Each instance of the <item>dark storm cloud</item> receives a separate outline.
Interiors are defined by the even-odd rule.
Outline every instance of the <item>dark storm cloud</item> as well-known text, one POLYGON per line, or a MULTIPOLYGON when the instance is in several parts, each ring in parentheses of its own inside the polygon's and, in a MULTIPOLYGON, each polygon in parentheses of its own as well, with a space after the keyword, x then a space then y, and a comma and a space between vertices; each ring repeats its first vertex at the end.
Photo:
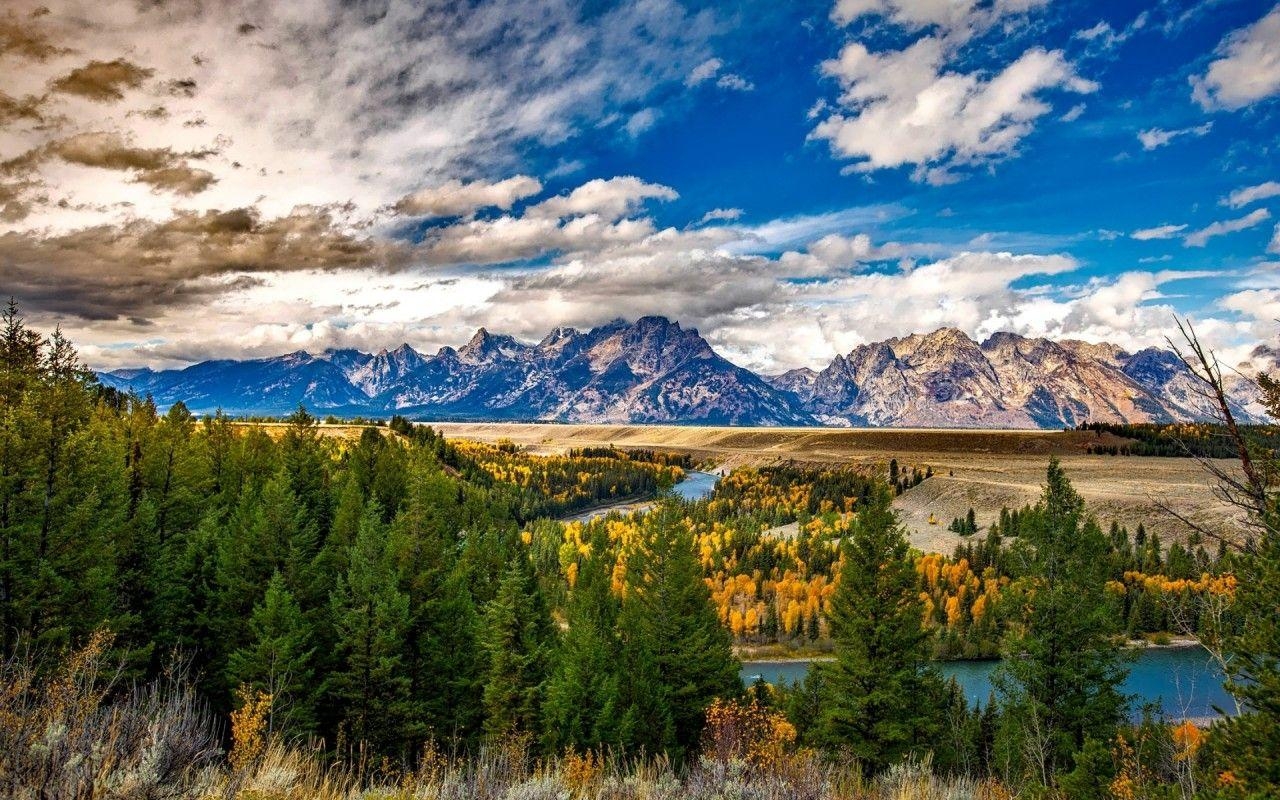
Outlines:
POLYGON ((124 89, 136 89, 148 78, 154 74, 154 70, 141 67, 123 59, 119 58, 108 62, 93 61, 52 82, 51 91, 79 96, 98 102, 114 102, 124 99, 124 89))
POLYGON ((197 87, 197 83, 194 79, 186 78, 169 80, 164 85, 166 91, 171 95, 177 97, 194 97, 197 87))
POLYGON ((31 172, 45 160, 56 159, 74 165, 135 173, 133 181, 181 195, 193 195, 206 189, 217 180, 210 171, 191 166, 189 160, 203 158, 213 154, 209 151, 177 153, 169 148, 142 148, 133 146, 117 134, 106 132, 91 132, 57 140, 0 164, 0 174, 21 175, 31 172))
POLYGON ((0 55, 10 54, 36 61, 44 61, 53 56, 65 53, 65 49, 55 46, 42 31, 29 21, 41 15, 37 13, 24 18, 12 12, 0 16, 0 55))
POLYGON ((42 99, 30 94, 20 98, 12 97, 0 91, 0 127, 19 120, 28 120, 38 122, 43 119, 40 109, 42 99))
POLYGON ((179 212, 162 224, 139 220, 119 226, 104 225, 46 237, 28 232, 13 232, 0 236, 0 262, 6 265, 5 290, 31 309, 95 320, 130 318, 146 319, 174 306, 185 306, 239 288, 256 273, 319 269, 392 268, 402 263, 406 254, 401 247, 353 235, 337 227, 333 208, 302 208, 285 217, 262 220, 254 210, 242 208, 223 211, 179 212))

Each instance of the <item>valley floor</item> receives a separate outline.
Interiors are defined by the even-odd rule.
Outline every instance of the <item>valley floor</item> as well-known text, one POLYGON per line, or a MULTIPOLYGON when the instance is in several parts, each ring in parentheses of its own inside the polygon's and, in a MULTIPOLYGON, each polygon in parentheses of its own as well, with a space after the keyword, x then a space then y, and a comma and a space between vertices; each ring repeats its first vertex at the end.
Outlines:
POLYGON ((1167 509, 1223 535, 1244 536, 1241 513, 1215 496, 1213 483, 1193 458, 1087 455, 1089 444, 1113 444, 1124 440, 1090 431, 887 429, 746 428, 682 426, 525 424, 507 423, 432 423, 447 436, 492 442, 505 438, 537 452, 556 453, 577 447, 606 446, 655 448, 689 453, 716 465, 717 470, 790 462, 884 464, 895 457, 903 467, 933 468, 934 477, 899 496, 895 502, 915 548, 949 554, 963 537, 946 529, 953 518, 963 517, 972 506, 983 529, 995 519, 1001 507, 1017 508, 1039 498, 1049 455, 1059 456, 1074 485, 1105 526, 1114 520, 1134 530, 1140 522, 1167 542, 1185 539, 1191 529, 1167 509))

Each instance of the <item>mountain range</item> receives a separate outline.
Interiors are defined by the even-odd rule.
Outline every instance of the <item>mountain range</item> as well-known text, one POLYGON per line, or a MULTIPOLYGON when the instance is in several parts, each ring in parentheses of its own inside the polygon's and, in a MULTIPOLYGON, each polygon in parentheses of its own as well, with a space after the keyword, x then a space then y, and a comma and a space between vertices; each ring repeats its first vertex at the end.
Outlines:
MULTIPOLYGON (((1206 419, 1213 411, 1188 370, 1172 351, 1151 347, 1132 354, 1115 345, 1052 340, 999 332, 981 343, 952 328, 862 345, 820 370, 799 369, 772 376, 759 375, 725 360, 695 331, 660 317, 644 317, 631 324, 620 320, 586 331, 558 327, 535 345, 480 329, 466 345, 425 355, 406 345, 372 354, 344 348, 313 354, 300 351, 272 358, 206 361, 176 370, 129 369, 98 374, 105 385, 150 396, 162 407, 181 401, 198 414, 221 409, 231 414, 282 415, 302 404, 315 413, 343 416, 403 415, 413 419, 741 425, 1062 428, 1086 422, 1156 422, 1206 419)), ((1243 421, 1262 421, 1248 396, 1239 396, 1236 410, 1243 421)))

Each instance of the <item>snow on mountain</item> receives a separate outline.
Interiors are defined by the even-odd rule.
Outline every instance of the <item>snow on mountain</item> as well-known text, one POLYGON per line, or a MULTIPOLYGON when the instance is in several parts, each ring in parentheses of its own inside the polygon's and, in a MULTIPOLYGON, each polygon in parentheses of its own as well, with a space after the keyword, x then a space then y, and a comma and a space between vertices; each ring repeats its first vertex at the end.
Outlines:
MULTIPOLYGON (((384 416, 395 412, 419 419, 513 420, 616 423, 1056 428, 1092 421, 1127 422, 1190 420, 1211 417, 1212 409, 1193 377, 1172 352, 1154 347, 1131 354, 1113 345, 996 334, 980 343, 952 328, 861 345, 821 370, 797 369, 766 379, 723 359, 697 332, 661 317, 644 317, 633 323, 617 321, 586 331, 559 327, 535 344, 480 329, 465 345, 424 356, 406 344, 389 351, 330 350, 315 356, 301 351, 269 359, 207 361, 177 371, 121 370, 99 375, 104 384, 153 396, 162 407, 181 400, 195 412, 282 414, 302 404, 319 413, 384 416)), ((1257 421, 1261 411, 1243 388, 1232 394, 1242 420, 1257 421)), ((1274 355, 1260 347, 1257 363, 1274 355)))

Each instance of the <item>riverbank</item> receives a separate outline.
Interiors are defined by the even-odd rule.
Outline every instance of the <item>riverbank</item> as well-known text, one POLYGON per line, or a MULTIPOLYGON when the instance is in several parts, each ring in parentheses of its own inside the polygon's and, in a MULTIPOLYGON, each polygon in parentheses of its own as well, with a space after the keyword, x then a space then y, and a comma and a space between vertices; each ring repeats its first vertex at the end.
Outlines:
MULTIPOLYGON (((813 644, 796 647, 779 643, 756 645, 736 645, 733 649, 735 657, 744 662, 797 663, 832 659, 834 644, 827 639, 813 644)), ((1154 633, 1153 638, 1127 640, 1121 649, 1138 651, 1153 650, 1187 650, 1200 648, 1201 644, 1193 637, 1170 635, 1166 641, 1154 641, 1163 636, 1154 633)), ((937 659, 932 663, 948 663, 952 661, 999 660, 994 659, 937 659)))

